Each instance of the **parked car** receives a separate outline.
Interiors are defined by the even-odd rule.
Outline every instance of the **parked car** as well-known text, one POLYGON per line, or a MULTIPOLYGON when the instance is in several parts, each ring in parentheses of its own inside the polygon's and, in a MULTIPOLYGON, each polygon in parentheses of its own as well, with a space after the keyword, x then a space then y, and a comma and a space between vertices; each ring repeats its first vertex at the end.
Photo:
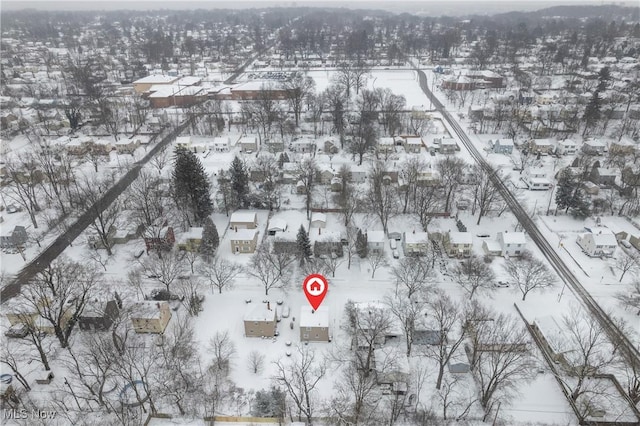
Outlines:
POLYGON ((504 281, 497 281, 494 285, 495 287, 502 288, 508 288, 509 286, 510 285, 506 282, 504 281))
POLYGON ((620 245, 621 245, 626 248, 631 248, 632 246, 630 242, 626 240, 621 240, 619 241, 620 245))
POLYGON ((157 301, 169 301, 182 300, 180 296, 176 294, 170 292, 165 289, 153 289, 150 293, 148 297, 149 299, 157 301))
POLYGON ((399 259, 399 252, 397 250, 393 250, 392 254, 394 259, 399 259))
POLYGON ((283 317, 281 318, 288 318, 290 314, 290 307, 287 306, 283 308, 281 316, 283 317))
POLYGON ((28 329, 26 325, 24 324, 17 324, 12 326, 4 333, 6 337, 13 338, 24 338, 28 333, 28 329))

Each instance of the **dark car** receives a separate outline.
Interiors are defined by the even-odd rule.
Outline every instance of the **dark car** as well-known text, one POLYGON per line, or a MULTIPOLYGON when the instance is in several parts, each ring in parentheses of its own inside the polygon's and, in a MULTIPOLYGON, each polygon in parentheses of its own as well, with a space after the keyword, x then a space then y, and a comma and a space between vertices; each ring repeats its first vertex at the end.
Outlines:
POLYGON ((12 326, 4 333, 6 337, 13 338, 25 338, 28 333, 28 329, 26 325, 24 324, 17 324, 12 326))
POLYGON ((179 296, 170 292, 165 289, 155 289, 150 292, 148 298, 157 301, 167 301, 182 300, 179 296))

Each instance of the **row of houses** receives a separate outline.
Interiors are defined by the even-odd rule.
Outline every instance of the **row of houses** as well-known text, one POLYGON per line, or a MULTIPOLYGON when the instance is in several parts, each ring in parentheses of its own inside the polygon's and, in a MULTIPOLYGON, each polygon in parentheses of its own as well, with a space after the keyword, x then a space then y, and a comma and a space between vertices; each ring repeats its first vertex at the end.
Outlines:
MULTIPOLYGON (((108 299, 100 298, 91 299, 87 302, 77 320, 77 325, 81 330, 90 331, 105 331, 110 329, 115 321, 119 318, 123 307, 123 302, 116 293, 113 298, 108 299)), ((146 333, 159 334, 163 333, 171 318, 171 311, 167 301, 139 301, 129 306, 131 325, 136 333, 146 333)), ((54 334, 55 330, 51 322, 41 317, 35 309, 29 310, 24 306, 13 304, 6 308, 5 315, 10 324, 9 334, 20 334, 20 330, 25 327, 33 327, 44 334, 54 334)), ((71 319, 73 314, 71 307, 62 313, 60 324, 64 328, 71 319)), ((37 303, 42 307, 49 305, 55 301, 42 300, 37 303)))
MULTIPOLYGON (((282 319, 283 313, 283 308, 272 307, 270 302, 250 306, 247 310, 243 318, 244 331, 245 337, 250 337, 271 338, 277 336, 277 324, 282 319)), ((307 306, 301 307, 298 324, 300 341, 305 342, 330 342, 332 338, 332 332, 330 328, 330 320, 328 307, 324 306, 315 310, 307 306)))
MULTIPOLYGON (((526 149, 533 154, 547 155, 554 154, 567 156, 571 156, 578 153, 578 145, 573 139, 567 139, 559 141, 554 138, 540 138, 526 141, 520 145, 520 149, 526 149)), ((608 144, 602 140, 592 139, 585 140, 580 147, 580 151, 586 155, 597 156, 603 155, 607 152, 623 155, 628 155, 632 154, 638 150, 638 145, 629 138, 625 137, 617 141, 612 141, 608 144)), ((494 141, 490 140, 491 150, 495 153, 508 155, 512 153, 514 148, 514 141, 511 139, 498 139, 494 141)))

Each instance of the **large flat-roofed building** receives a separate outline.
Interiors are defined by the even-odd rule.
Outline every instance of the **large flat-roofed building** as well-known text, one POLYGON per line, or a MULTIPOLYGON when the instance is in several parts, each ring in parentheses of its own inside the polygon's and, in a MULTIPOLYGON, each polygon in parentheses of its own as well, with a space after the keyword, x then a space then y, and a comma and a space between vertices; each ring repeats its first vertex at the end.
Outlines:
POLYGON ((150 75, 140 79, 133 82, 133 87, 136 93, 141 93, 146 92, 154 85, 169 85, 180 79, 176 76, 158 75, 150 75))

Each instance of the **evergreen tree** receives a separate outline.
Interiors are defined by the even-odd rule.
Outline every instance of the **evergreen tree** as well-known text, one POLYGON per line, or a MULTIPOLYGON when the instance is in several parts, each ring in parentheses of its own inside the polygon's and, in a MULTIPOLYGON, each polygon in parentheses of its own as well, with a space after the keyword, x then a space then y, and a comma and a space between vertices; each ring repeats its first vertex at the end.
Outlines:
POLYGON ((574 194, 572 201, 572 205, 570 210, 572 217, 583 219, 589 217, 591 214, 591 210, 589 201, 586 196, 581 189, 577 189, 574 194))
POLYGON ((355 246, 356 250, 357 253, 360 258, 364 258, 367 257, 368 253, 367 239, 366 235, 361 232, 361 230, 358 230, 356 237, 356 242, 355 246))
POLYGON ((249 178, 243 162, 236 156, 232 162, 229 171, 229 176, 231 184, 231 193, 235 207, 245 207, 247 202, 247 197, 249 193, 249 178))
POLYGON ((606 90, 609 82, 611 78, 610 70, 609 67, 603 67, 600 71, 598 75, 598 85, 596 91, 598 92, 602 92, 606 90))
POLYGON ((303 225, 301 225, 298 231, 296 241, 298 250, 296 255, 299 257, 301 266, 307 261, 312 258, 312 253, 310 240, 308 235, 303 225))
POLYGON ((566 168, 561 171, 558 181, 556 190, 555 199, 557 209, 565 209, 565 213, 571 207, 573 195, 577 185, 576 179, 573 173, 569 168, 566 168))
POLYGON ((202 239, 202 243, 200 247, 200 253, 208 257, 213 257, 219 245, 219 235, 216 227, 212 220, 209 217, 205 219, 202 239))
POLYGON ((593 94, 585 108, 583 118, 585 122, 585 128, 583 132, 583 136, 585 136, 588 129, 593 128, 597 123, 601 116, 601 97, 597 89, 593 94))
POLYGON ((209 180, 200 161, 193 152, 187 150, 182 148, 175 149, 175 162, 172 176, 174 189, 174 197, 178 208, 187 210, 190 214, 188 217, 190 223, 192 217, 194 224, 201 224, 213 211, 213 204, 210 194, 210 185, 209 180))

